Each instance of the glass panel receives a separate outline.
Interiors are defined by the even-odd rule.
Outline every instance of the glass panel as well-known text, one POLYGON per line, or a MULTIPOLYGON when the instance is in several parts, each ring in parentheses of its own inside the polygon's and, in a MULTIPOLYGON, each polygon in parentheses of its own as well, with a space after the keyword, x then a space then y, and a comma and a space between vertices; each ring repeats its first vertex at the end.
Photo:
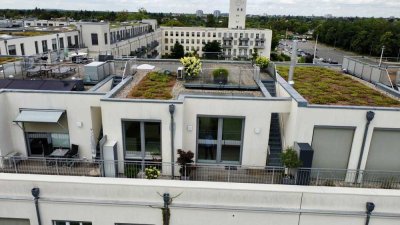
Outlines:
POLYGON ((146 122, 144 123, 145 135, 145 148, 146 158, 150 156, 152 160, 155 157, 160 157, 161 155, 161 123, 157 122, 146 122))
POLYGON ((216 160, 217 145, 218 133, 218 118, 201 117, 199 118, 198 151, 198 159, 201 160, 216 160))
POLYGON ((57 221, 56 220, 55 225, 66 225, 66 222, 63 222, 57 221))
POLYGON ((52 144, 53 148, 70 148, 69 134, 57 134, 53 133, 52 135, 51 133, 52 144))
POLYGON ((126 157, 133 158, 141 158, 141 137, 140 126, 140 122, 124 122, 125 132, 125 143, 126 157))
POLYGON ((243 119, 233 118, 224 118, 223 121, 222 139, 221 156, 221 161, 225 161, 238 162, 240 161, 241 141, 242 137, 242 131, 243 119))
POLYGON ((81 225, 81 223, 79 222, 70 222, 69 225, 81 225))

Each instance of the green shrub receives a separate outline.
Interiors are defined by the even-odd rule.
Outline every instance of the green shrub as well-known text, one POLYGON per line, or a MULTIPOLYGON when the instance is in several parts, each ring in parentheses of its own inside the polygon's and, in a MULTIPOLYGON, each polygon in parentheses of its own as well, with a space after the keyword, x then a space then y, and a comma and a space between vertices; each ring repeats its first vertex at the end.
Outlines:
POLYGON ((255 64, 261 68, 262 69, 264 69, 268 67, 270 61, 269 58, 262 56, 258 56, 255 61, 255 64))
POLYGON ((292 148, 287 148, 282 154, 281 156, 282 162, 286 168, 297 168, 301 166, 302 164, 302 163, 298 157, 298 155, 296 151, 292 148))
POLYGON ((214 78, 218 77, 227 79, 229 75, 229 71, 227 69, 223 68, 219 68, 215 69, 212 73, 212 74, 214 78))

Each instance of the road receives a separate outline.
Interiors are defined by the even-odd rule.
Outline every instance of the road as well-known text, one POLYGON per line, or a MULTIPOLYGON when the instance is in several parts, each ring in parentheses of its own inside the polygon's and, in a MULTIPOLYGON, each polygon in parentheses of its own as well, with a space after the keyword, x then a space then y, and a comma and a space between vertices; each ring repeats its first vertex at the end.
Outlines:
MULTIPOLYGON (((357 54, 350 52, 345 51, 338 49, 322 44, 318 43, 317 48, 317 58, 321 58, 337 62, 340 64, 342 64, 344 56, 356 56, 357 54)), ((313 55, 314 53, 315 42, 313 41, 301 42, 299 40, 298 45, 298 49, 300 49, 307 53, 313 55)), ((292 46, 292 41, 288 40, 286 42, 286 50, 287 54, 291 54, 287 52, 290 51, 290 47, 292 46)), ((285 43, 284 39, 283 41, 282 39, 281 43, 285 43)), ((280 45, 281 49, 284 45, 280 45)))

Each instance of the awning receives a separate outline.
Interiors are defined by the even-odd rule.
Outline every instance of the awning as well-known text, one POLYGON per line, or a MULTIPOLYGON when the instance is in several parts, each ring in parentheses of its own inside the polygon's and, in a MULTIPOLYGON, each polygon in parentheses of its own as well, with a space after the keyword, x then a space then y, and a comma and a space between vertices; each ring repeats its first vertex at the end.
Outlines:
POLYGON ((58 123, 62 115, 65 111, 66 110, 22 110, 15 120, 13 121, 16 122, 25 122, 44 123, 58 123))

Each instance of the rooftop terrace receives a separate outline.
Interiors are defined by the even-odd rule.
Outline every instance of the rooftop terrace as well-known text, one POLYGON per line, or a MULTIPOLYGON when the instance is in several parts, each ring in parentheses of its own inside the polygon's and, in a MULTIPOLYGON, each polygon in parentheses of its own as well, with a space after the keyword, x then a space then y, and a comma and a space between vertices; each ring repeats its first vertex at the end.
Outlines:
MULTIPOLYGON (((334 105, 370 106, 381 107, 400 107, 400 100, 390 96, 386 93, 377 89, 372 85, 357 78, 329 69, 318 67, 296 67, 294 77, 294 88, 311 104, 334 105)), ((277 68, 280 75, 287 80, 288 76, 289 67, 279 66, 277 68)))
MULTIPOLYGON (((126 86, 117 92, 115 96, 117 98, 148 99, 158 99, 162 100, 177 99, 181 95, 202 95, 227 96, 263 97, 263 93, 260 91, 256 81, 256 75, 253 68, 250 63, 239 63, 235 64, 226 62, 203 62, 203 68, 201 74, 197 77, 189 80, 177 79, 176 74, 177 69, 183 65, 180 62, 171 60, 161 61, 151 60, 153 61, 138 61, 137 65, 148 63, 156 68, 149 70, 137 70, 132 79, 126 86), (219 68, 223 68, 227 69, 229 73, 227 81, 225 84, 216 83, 213 79, 212 71, 219 68), (163 74, 167 71, 170 75, 163 74)), ((263 73, 257 76, 269 77, 266 73, 263 73)))

